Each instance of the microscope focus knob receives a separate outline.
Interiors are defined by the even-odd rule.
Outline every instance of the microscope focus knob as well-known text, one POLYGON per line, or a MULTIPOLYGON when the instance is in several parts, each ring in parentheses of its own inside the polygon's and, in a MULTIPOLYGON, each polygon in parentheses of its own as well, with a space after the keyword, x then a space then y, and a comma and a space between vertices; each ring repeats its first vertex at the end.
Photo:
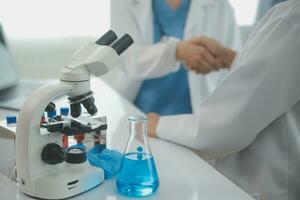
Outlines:
POLYGON ((51 165, 53 165, 58 164, 64 162, 64 156, 65 154, 63 148, 58 145, 59 144, 53 143, 49 143, 43 148, 42 153, 42 160, 47 163, 51 165))

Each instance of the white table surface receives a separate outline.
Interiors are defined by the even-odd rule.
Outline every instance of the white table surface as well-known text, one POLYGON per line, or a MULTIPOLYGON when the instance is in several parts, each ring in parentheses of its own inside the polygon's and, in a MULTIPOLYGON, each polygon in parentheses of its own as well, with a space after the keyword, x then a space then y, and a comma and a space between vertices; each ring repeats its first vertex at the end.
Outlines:
MULTIPOLYGON (((218 172, 190 150, 180 146, 161 140, 150 138, 150 145, 154 156, 158 171, 160 182, 160 186, 157 192, 153 195, 142 199, 169 200, 195 200, 199 199, 204 200, 255 200, 218 172)), ((141 112, 130 103, 121 97, 105 83, 98 79, 92 79, 92 89, 95 93, 96 103, 99 111, 99 115, 103 115, 107 116, 108 130, 108 146, 119 150, 123 152, 128 136, 128 116, 142 114, 141 112)), ((116 193, 115 179, 106 181, 101 185, 85 193, 72 198, 78 200, 89 199, 116 200, 129 199, 116 193)), ((27 200, 32 199, 19 191, 16 183, 3 175, 0 175, 0 200, 27 200)), ((0 118, 3 118, 6 114, 15 113, 14 111, 0 110, 0 118)))

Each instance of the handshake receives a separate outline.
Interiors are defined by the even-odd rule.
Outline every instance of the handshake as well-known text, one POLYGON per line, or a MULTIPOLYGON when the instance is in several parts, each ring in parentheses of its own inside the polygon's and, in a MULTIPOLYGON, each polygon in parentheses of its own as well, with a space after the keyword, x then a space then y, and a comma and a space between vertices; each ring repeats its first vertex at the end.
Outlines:
POLYGON ((233 62, 236 55, 236 52, 228 48, 223 46, 222 44, 215 40, 211 38, 205 37, 196 37, 189 40, 180 41, 177 46, 176 54, 176 58, 184 63, 188 68, 196 73, 201 74, 207 74, 213 71, 218 71, 219 69, 230 68, 233 62))

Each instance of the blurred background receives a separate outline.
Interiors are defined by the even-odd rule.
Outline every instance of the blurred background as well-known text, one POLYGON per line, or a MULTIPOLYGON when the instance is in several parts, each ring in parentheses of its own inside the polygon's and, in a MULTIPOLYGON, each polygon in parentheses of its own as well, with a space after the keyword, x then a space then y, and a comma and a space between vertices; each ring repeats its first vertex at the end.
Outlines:
MULTIPOLYGON (((59 74, 59 69, 70 61, 72 53, 83 43, 95 39, 110 28, 110 0, 28 0, 24 1, 16 0, 0 0, 0 19, 6 34, 11 51, 19 68, 22 77, 37 78, 56 78, 59 74)), ((241 30, 243 41, 246 41, 254 26, 268 9, 282 0, 229 0, 235 10, 236 18, 241 30)), ((113 70, 103 78, 108 82, 112 82, 115 73, 113 70)))

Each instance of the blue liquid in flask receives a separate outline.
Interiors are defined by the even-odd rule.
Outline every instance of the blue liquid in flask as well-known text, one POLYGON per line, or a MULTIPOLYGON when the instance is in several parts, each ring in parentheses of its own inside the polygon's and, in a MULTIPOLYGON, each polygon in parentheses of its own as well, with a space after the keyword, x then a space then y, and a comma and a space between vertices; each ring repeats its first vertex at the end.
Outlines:
POLYGON ((154 160, 152 154, 138 153, 129 153, 124 156, 121 170, 117 176, 117 180, 116 184, 118 189, 120 193, 126 196, 133 197, 142 197, 150 195, 154 193, 157 189, 159 185, 159 181, 154 160))

